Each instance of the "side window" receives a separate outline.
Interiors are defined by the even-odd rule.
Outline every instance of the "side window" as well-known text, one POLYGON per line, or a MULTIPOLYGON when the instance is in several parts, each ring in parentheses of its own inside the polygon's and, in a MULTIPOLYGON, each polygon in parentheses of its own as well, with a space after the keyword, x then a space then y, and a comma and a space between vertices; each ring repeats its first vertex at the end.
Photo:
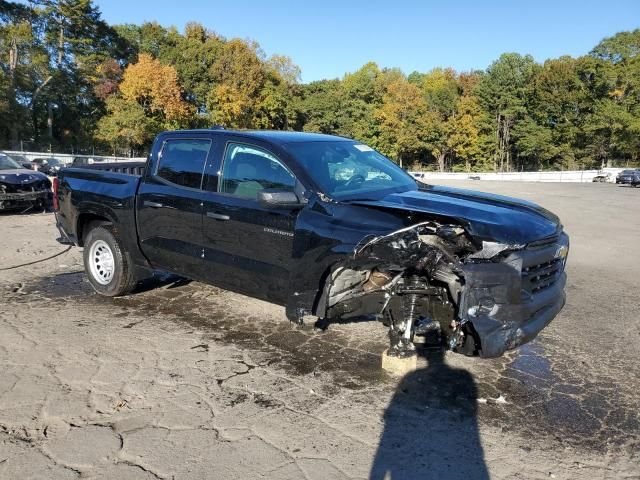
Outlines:
POLYGON ((223 164, 222 175, 219 191, 240 197, 256 199, 258 192, 264 189, 282 189, 293 190, 295 185, 295 178, 283 164, 271 154, 258 148, 236 143, 228 143, 223 164))
POLYGON ((203 174, 204 167, 210 146, 210 140, 202 139, 171 139, 164 142, 155 176, 157 176, 167 181, 181 186, 193 188, 200 188, 203 174))

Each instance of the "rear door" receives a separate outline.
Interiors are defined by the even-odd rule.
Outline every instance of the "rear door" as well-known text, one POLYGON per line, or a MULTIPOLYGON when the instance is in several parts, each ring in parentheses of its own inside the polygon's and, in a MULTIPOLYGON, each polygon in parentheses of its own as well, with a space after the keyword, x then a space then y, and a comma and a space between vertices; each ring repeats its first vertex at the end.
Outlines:
POLYGON ((292 255, 295 222, 300 209, 277 209, 265 207, 258 202, 257 193, 264 188, 295 189, 296 178, 280 159, 266 148, 240 140, 227 142, 222 155, 222 165, 218 167, 217 176, 211 176, 204 199, 203 231, 205 268, 212 281, 228 288, 277 303, 286 301, 286 291, 292 255))
POLYGON ((141 249, 154 267, 189 276, 193 275, 197 272, 202 256, 202 227, 203 197, 202 182, 204 169, 212 146, 212 139, 205 134, 197 135, 186 137, 168 137, 163 140, 156 158, 151 161, 149 166, 151 171, 147 172, 139 188, 137 199, 137 223, 141 249))

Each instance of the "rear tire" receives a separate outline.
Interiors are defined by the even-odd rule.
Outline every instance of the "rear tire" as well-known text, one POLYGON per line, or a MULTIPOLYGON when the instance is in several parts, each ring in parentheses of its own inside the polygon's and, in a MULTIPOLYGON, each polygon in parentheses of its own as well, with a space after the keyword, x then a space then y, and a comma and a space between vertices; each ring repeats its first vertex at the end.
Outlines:
POLYGON ((113 227, 107 224, 103 224, 90 230, 85 236, 83 256, 85 271, 90 282, 96 292, 102 295, 113 297, 127 294, 133 290, 138 280, 134 273, 134 267, 130 257, 122 245, 121 241, 115 233, 113 227))

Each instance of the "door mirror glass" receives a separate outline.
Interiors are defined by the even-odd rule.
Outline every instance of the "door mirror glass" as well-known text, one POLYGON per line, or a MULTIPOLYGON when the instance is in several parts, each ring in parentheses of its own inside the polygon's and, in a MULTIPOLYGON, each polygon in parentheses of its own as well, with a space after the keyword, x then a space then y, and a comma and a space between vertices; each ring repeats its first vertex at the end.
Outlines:
POLYGON ((278 208, 296 207, 302 205, 296 194, 292 190, 274 189, 262 189, 257 194, 257 198, 260 203, 266 206, 278 208))

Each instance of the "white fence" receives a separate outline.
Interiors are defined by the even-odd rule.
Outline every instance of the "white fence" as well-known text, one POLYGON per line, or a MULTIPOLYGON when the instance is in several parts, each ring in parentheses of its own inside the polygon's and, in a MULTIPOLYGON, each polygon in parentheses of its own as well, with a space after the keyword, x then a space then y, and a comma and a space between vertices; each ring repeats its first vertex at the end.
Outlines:
POLYGON ((500 181, 546 182, 592 182, 594 177, 598 175, 609 174, 608 181, 615 181, 615 176, 624 168, 606 168, 602 170, 555 171, 525 172, 518 172, 496 173, 492 172, 482 173, 438 172, 409 172, 415 177, 421 180, 434 179, 461 180, 474 179, 500 181))
POLYGON ((37 158, 54 158, 65 164, 71 164, 74 158, 83 158, 92 159, 98 162, 103 162, 145 161, 146 157, 136 157, 132 158, 126 157, 91 155, 70 154, 60 153, 38 152, 16 151, 3 150, 2 152, 10 156, 15 155, 19 155, 24 157, 28 160, 31 161, 37 158))

